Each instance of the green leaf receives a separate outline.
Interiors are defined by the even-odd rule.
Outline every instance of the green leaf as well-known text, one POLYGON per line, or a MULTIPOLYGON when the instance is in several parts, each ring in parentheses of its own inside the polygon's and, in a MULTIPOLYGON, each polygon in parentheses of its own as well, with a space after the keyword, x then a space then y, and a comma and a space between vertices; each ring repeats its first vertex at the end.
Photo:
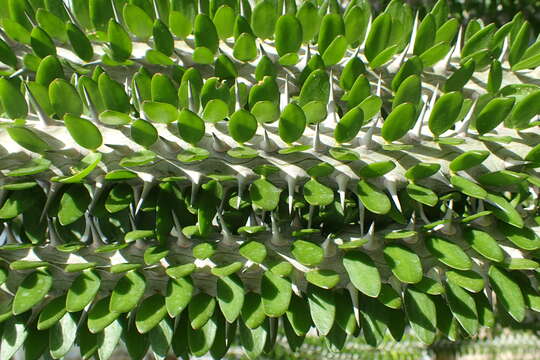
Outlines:
POLYGON ((132 121, 131 117, 127 114, 115 111, 109 110, 105 110, 105 111, 99 114, 99 121, 104 124, 113 126, 124 125, 128 124, 132 121))
POLYGON ((61 225, 65 226, 73 223, 82 217, 87 209, 91 201, 91 199, 87 189, 81 185, 76 184, 69 187, 67 191, 62 196, 58 213, 58 219, 61 225))
POLYGON ((445 288, 446 292, 446 298, 453 315, 469 335, 474 336, 478 330, 478 313, 475 302, 473 297, 459 286, 455 285, 448 281, 445 288))
POLYGON ((375 58, 382 52, 387 48, 390 35, 392 28, 392 16, 388 13, 384 12, 376 17, 373 21, 371 25, 370 31, 367 37, 365 45, 365 56, 371 64, 375 58))
POLYGON ((381 290, 381 278, 378 269, 372 259, 366 254, 360 251, 352 250, 345 253, 343 257, 343 264, 351 282, 355 287, 357 289, 368 296, 373 297, 378 297, 381 290))
MULTIPOLYGON (((382 127, 381 132, 382 137, 387 141, 390 142, 398 140, 407 134, 407 133, 414 125, 416 121, 416 107, 411 103, 403 103, 394 108, 394 109, 385 120, 382 127)), ((405 81, 402 85, 406 85, 405 81)))
POLYGON ((324 289, 310 285, 308 285, 308 301, 311 317, 320 335, 328 335, 334 323, 336 310, 335 303, 334 292, 329 290, 324 289))
MULTIPOLYGON (((180 118, 178 111, 176 107, 170 104, 161 102, 156 102, 144 101, 142 104, 142 109, 149 121, 156 123, 163 123, 168 124, 173 122, 180 118)), ((184 109, 182 112, 190 110, 184 109)))
POLYGON ((410 180, 415 181, 423 179, 431 176, 438 172, 441 166, 437 163, 419 163, 408 169, 406 173, 405 172, 405 177, 410 180))
POLYGON ((66 26, 66 31, 69 42, 74 52, 81 60, 86 61, 91 61, 94 56, 94 50, 90 41, 84 32, 78 27, 74 23, 69 22, 66 26))
POLYGON ((123 15, 124 21, 128 30, 134 35, 142 40, 148 39, 152 34, 153 23, 152 20, 145 11, 138 6, 133 4, 128 3, 124 5, 123 11, 123 15))
MULTIPOLYGON (((154 144, 158 139, 158 134, 157 130, 151 123, 141 119, 137 119, 131 124, 130 131, 130 135, 133 140, 138 144, 147 148, 154 144)), ((152 152, 152 161, 155 156, 152 152)))
POLYGON ((35 270, 24 278, 18 287, 13 301, 12 310, 13 314, 16 315, 26 312, 36 305, 40 303, 50 290, 52 286, 53 279, 49 272, 45 270, 35 270))
POLYGON ((257 128, 257 120, 251 113, 244 109, 241 109, 232 114, 229 121, 228 128, 229 133, 233 139, 241 144, 248 141, 255 135, 257 128))
POLYGON ((360 106, 357 106, 347 112, 340 120, 336 126, 334 132, 334 136, 335 140, 339 143, 349 142, 355 138, 360 130, 364 122, 364 112, 360 106))
POLYGON ((257 2, 252 11, 251 16, 251 27, 253 31, 254 35, 261 39, 267 39, 271 38, 274 34, 276 23, 278 16, 275 5, 272 1, 263 0, 258 2, 257 2))
POLYGON ((402 307, 402 300, 400 296, 396 290, 392 286, 388 284, 382 284, 378 298, 379 301, 386 306, 392 309, 398 309, 402 307))
POLYGON ((435 17, 431 14, 427 14, 420 23, 418 28, 416 34, 413 51, 414 55, 420 55, 430 48, 434 45, 435 41, 437 26, 435 21, 435 17))
POLYGON ((143 275, 138 272, 133 270, 134 271, 128 271, 117 283, 111 294, 110 305, 109 304, 110 311, 120 313, 128 312, 135 307, 144 293, 146 286, 146 281, 143 275))
POLYGON ((401 282, 414 284, 421 281, 423 272, 422 268, 422 264, 418 256, 409 249, 402 245, 394 244, 385 246, 383 251, 385 260, 392 272, 401 282))
POLYGON ((59 118, 63 118, 65 114, 70 114, 78 117, 83 111, 83 104, 75 87, 65 80, 61 79, 54 79, 49 86, 49 96, 51 104, 56 114, 59 118))
POLYGON ((339 274, 332 270, 326 269, 315 269, 309 271, 305 273, 305 277, 308 282, 323 289, 331 289, 335 287, 340 282, 340 278, 339 274))
POLYGON ((250 197, 253 204, 262 209, 266 211, 271 211, 278 207, 281 190, 265 179, 261 178, 253 182, 250 187, 250 197))
POLYGON ((522 58, 529 44, 530 30, 530 24, 526 21, 524 21, 516 34, 512 39, 511 44, 509 49, 508 60, 509 63, 512 67, 519 62, 522 58))
POLYGON ((374 178, 382 176, 393 170, 396 166, 395 162, 391 160, 381 161, 371 163, 364 166, 359 170, 358 169, 357 174, 363 178, 374 178))
POLYGON ((217 283, 217 296, 218 304, 227 322, 232 323, 237 319, 241 312, 244 301, 244 293, 245 291, 241 279, 235 274, 231 274, 231 275, 218 278, 217 283))
POLYGON ((6 113, 9 118, 14 119, 21 118, 26 119, 28 112, 28 106, 26 102, 24 97, 19 89, 15 84, 15 82, 4 78, 0 78, 0 103, 4 112, 6 113))
POLYGON ((259 327, 263 322, 266 318, 261 298, 259 295, 253 292, 248 292, 245 296, 243 306, 241 312, 242 319, 245 324, 248 328, 253 329, 259 327))
POLYGON ((65 305, 68 312, 75 312, 83 310, 95 297, 100 287, 101 281, 99 276, 92 270, 88 269, 83 271, 73 282, 68 290, 65 305))
POLYGON ((298 261, 304 265, 309 266, 315 266, 323 261, 324 255, 323 249, 319 246, 311 242, 303 240, 297 240, 292 243, 291 253, 298 261))
POLYGON ((502 262, 504 259, 504 254, 502 250, 495 239, 490 235, 486 232, 476 229, 471 228, 467 228, 463 233, 464 238, 471 246, 474 250, 486 258, 493 261, 498 262, 502 262))
POLYGON ((475 123, 475 127, 479 134, 484 134, 494 129, 501 123, 505 120, 510 113, 513 107, 515 102, 515 98, 508 98, 500 97, 493 99, 485 106, 477 117, 475 123))
POLYGON ((294 103, 291 103, 286 106, 281 114, 279 121, 279 127, 278 131, 281 139, 287 143, 291 144, 302 136, 306 126, 306 118, 304 113, 301 107, 294 103))
POLYGON ((59 321, 49 332, 49 341, 50 353, 53 359, 60 359, 66 355, 75 343, 77 331, 77 322, 75 316, 70 313, 65 313, 63 317, 59 321))
POLYGON ((365 180, 360 180, 357 185, 357 194, 360 200, 365 207, 370 211, 374 213, 383 215, 388 213, 391 208, 391 203, 387 195, 376 188, 371 184, 365 180))
POLYGON ((66 296, 58 296, 49 302, 41 311, 39 315, 37 326, 37 330, 46 330, 54 325, 63 317, 66 312, 66 296))
POLYGON ((392 102, 392 108, 394 109, 400 105, 408 102, 414 105, 418 105, 421 99, 422 85, 421 80, 419 75, 413 74, 406 78, 401 84, 397 90, 394 98, 392 102))
POLYGON ((176 317, 187 307, 191 300, 194 291, 194 287, 192 279, 186 273, 186 275, 169 279, 167 286, 167 294, 165 299, 166 303, 166 307, 168 312, 171 317, 176 317))
POLYGON ((472 267, 472 262, 468 255, 456 244, 439 236, 431 235, 426 237, 425 242, 426 247, 431 254, 435 256, 438 260, 450 267, 460 270, 470 270, 472 267))
POLYGON ((13 126, 6 128, 7 132, 12 140, 22 147, 30 151, 37 153, 43 153, 49 149, 49 144, 37 135, 31 130, 27 128, 20 126, 13 126))
POLYGON ((47 32, 40 27, 36 25, 32 30, 30 34, 30 42, 32 49, 37 56, 43 58, 49 55, 56 55, 56 47, 53 41, 47 32))
POLYGON ((210 319, 214 313, 215 307, 216 302, 214 298, 204 293, 200 293, 194 296, 188 307, 189 318, 191 323, 191 328, 195 330, 201 329, 210 319))
POLYGON ((215 13, 213 19, 218 34, 220 39, 224 41, 229 38, 233 36, 234 24, 231 19, 235 18, 236 15, 233 8, 225 4, 219 7, 215 13))
POLYGON ((463 101, 463 95, 459 92, 449 92, 440 97, 436 102, 428 122, 428 125, 432 133, 437 137, 447 131, 453 126, 457 119, 461 109, 463 101))
POLYGON ((256 59, 258 54, 255 39, 255 37, 249 33, 243 33, 236 39, 233 51, 233 56, 237 59, 241 61, 247 62, 252 61, 256 59))
POLYGON ((154 39, 154 49, 155 49, 166 56, 172 56, 174 49, 174 40, 171 33, 166 25, 160 19, 156 19, 152 28, 152 35, 154 39))
POLYGON ((446 93, 459 91, 464 88, 466 84, 469 80, 474 72, 475 68, 475 62, 472 58, 466 62, 448 78, 444 86, 444 90, 446 93))
POLYGON ((347 9, 344 15, 345 33, 348 42, 353 48, 358 44, 362 43, 365 38, 371 13, 369 3, 365 1, 360 2, 356 2, 356 4, 352 6, 347 9))
POLYGON ((328 46, 323 55, 323 60, 326 66, 332 66, 337 64, 341 61, 345 54, 347 50, 348 44, 347 40, 344 35, 338 35, 328 46))
POLYGON ((482 185, 495 186, 508 186, 518 184, 526 179, 527 177, 525 174, 507 170, 502 170, 484 174, 479 177, 478 180, 482 185))
POLYGON ((90 121, 79 117, 66 114, 64 117, 64 123, 70 134, 75 141, 81 146, 90 150, 95 150, 101 146, 103 142, 102 136, 98 128, 90 121))
POLYGON ((138 308, 136 315, 135 322, 136 326, 138 330, 141 334, 147 333, 151 330, 156 327, 165 316, 167 314, 167 310, 165 304, 165 300, 161 294, 155 294, 143 300, 138 308))
POLYGON ((437 194, 428 188, 423 187, 412 183, 407 185, 407 193, 410 197, 416 201, 431 207, 435 206, 438 202, 438 198, 437 194))
POLYGON ((117 82, 112 79, 107 73, 102 73, 98 79, 98 86, 101 97, 105 105, 106 109, 125 113, 129 113, 130 109, 130 102, 129 98, 125 92, 123 86, 117 82))
POLYGON ((481 275, 474 271, 468 270, 469 271, 453 270, 446 271, 447 280, 471 292, 475 292, 476 293, 482 291, 484 288, 484 281, 481 275))
POLYGON ((261 281, 261 295, 265 314, 270 317, 278 317, 283 315, 287 310, 291 301, 292 289, 290 281, 275 274, 271 271, 266 271, 263 275, 261 281))
POLYGON ((516 227, 521 228, 525 225, 519 213, 504 197, 490 193, 489 192, 486 199, 489 205, 489 208, 497 218, 507 223, 516 227))
POLYGON ((303 85, 301 89, 298 101, 298 106, 303 107, 308 103, 312 101, 319 101, 324 104, 328 104, 330 90, 329 75, 325 70, 321 69, 317 69, 310 73, 303 85))
POLYGON ((450 162, 449 166, 451 170, 455 172, 460 171, 467 170, 473 167, 480 165, 490 155, 490 151, 480 150, 472 150, 463 153, 458 156, 450 162))
POLYGON ((2 336, 0 342, 0 357, 3 359, 11 359, 17 352, 21 347, 27 338, 29 334, 28 327, 26 324, 27 318, 24 316, 16 316, 8 319, 3 326, 3 331, 2 336))
MULTIPOLYGON (((160 73, 157 73, 152 76, 150 87, 151 85, 151 96, 152 102, 162 103, 166 103, 171 105, 176 108, 178 105, 178 97, 177 90, 168 76, 160 73)), ((144 103, 143 106, 144 109, 144 103)))
POLYGON ((263 262, 266 257, 267 253, 266 247, 263 244, 256 241, 250 241, 244 243, 240 246, 239 251, 240 255, 241 255, 247 259, 259 264, 263 262))
POLYGON ((505 237, 517 246, 522 249, 532 251, 540 248, 540 238, 533 229, 525 227, 523 228, 517 228, 517 227, 502 223, 499 223, 497 227, 503 233, 505 237))
POLYGON ((130 58, 132 51, 133 46, 130 38, 124 27, 112 19, 110 19, 108 24, 108 28, 107 33, 111 54, 111 58, 115 61, 119 62, 123 62, 130 58))
POLYGON ((209 16, 205 14, 200 13, 196 15, 194 27, 195 45, 197 47, 203 47, 209 50, 211 54, 215 54, 218 48, 219 40, 216 28, 214 24, 209 16))
POLYGON ((204 122, 199 116, 187 109, 183 109, 180 113, 178 117, 178 127, 179 133, 182 139, 194 145, 198 143, 203 137, 205 132, 205 127, 204 122))
POLYGON ((475 198, 482 199, 486 199, 487 195, 488 195, 486 191, 481 187, 475 183, 462 177, 455 175, 453 175, 450 180, 452 185, 457 189, 464 194, 475 198))
POLYGON ((88 328, 91 333, 96 334, 100 332, 115 320, 119 317, 120 313, 109 310, 110 296, 108 296, 101 299, 95 303, 88 313, 88 328))
POLYGON ((313 206, 324 206, 328 205, 332 203, 334 199, 334 195, 333 190, 319 182, 315 179, 311 179, 304 185, 303 192, 304 197, 309 204, 313 206))
MULTIPOLYGON (((212 99, 206 103, 202 116, 203 119, 208 122, 215 123, 225 119, 229 112, 228 106, 223 100, 219 99, 212 99)), ((258 116, 253 112, 254 108, 252 110, 253 115, 259 120, 258 116)), ((267 113, 264 110, 263 113, 267 113)))
POLYGON ((338 14, 333 13, 329 13, 324 16, 322 20, 317 41, 319 53, 322 55, 326 52, 330 45, 335 39, 341 35, 345 35, 345 24, 342 17, 338 14))
POLYGON ((9 66, 14 69, 17 67, 17 58, 15 54, 11 48, 5 41, 1 40, 0 41, 0 62, 1 62, 9 66))
POLYGON ((404 300, 405 309, 407 310, 407 315, 412 329, 418 339, 427 345, 431 344, 435 340, 437 320, 436 313, 436 308, 432 299, 426 294, 412 287, 407 287, 405 291, 404 300))
POLYGON ((538 90, 526 95, 522 99, 518 100, 516 105, 514 107, 511 115, 508 121, 508 126, 513 127, 511 128, 521 129, 529 127, 530 120, 536 115, 540 113, 540 90, 538 90))

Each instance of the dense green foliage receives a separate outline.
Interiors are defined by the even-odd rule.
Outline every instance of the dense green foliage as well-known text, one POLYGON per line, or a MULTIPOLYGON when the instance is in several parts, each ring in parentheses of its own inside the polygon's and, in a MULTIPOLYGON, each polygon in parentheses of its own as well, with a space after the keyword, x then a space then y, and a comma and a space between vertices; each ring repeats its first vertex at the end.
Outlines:
POLYGON ((108 359, 119 342, 124 342, 132 358, 141 359, 149 350, 160 360, 171 353, 183 358, 208 354, 221 359, 237 336, 249 359, 271 351, 281 327, 293 352, 309 333, 321 336, 332 351, 341 349, 350 337, 362 337, 370 346, 378 346, 386 336, 401 340, 407 327, 425 345, 445 336, 452 342, 498 324, 526 327, 540 310, 538 280, 540 156, 538 71, 540 47, 530 23, 519 13, 501 27, 472 19, 463 27, 441 0, 421 16, 401 0, 394 0, 380 12, 373 11, 368 0, 353 0, 344 7, 335 0, 316 1, 260 0, 252 7, 247 0, 72 0, 69 7, 60 0, 3 0, 0 38, 0 145, 0 222, 0 360, 8 360, 21 348, 30 360, 44 355, 60 359, 76 344, 84 358, 108 359))

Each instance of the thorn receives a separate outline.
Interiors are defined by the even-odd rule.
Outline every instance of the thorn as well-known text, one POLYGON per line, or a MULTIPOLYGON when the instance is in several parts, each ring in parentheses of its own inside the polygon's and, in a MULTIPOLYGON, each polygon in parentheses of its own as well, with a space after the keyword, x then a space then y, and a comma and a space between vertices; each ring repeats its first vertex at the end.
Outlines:
POLYGON ((338 186, 338 192, 340 199, 340 203, 343 210, 345 209, 345 199, 347 184, 349 180, 349 177, 342 173, 340 173, 336 178, 336 179, 338 186))
POLYGON ((419 212, 420 217, 425 224, 429 224, 431 222, 427 217, 424 211, 423 204, 418 202, 419 212))
POLYGON ((309 207, 308 222, 308 228, 312 229, 312 221, 315 209, 315 207, 314 205, 310 205, 309 207))
POLYGON ((304 57, 304 62, 303 66, 300 66, 301 69, 303 69, 307 67, 309 62, 311 58, 311 51, 309 42, 306 46, 306 53, 304 57))
POLYGON ((49 188, 47 192, 47 196, 46 201, 40 216, 40 223, 44 219, 46 215, 49 208, 61 187, 63 186, 63 183, 55 182, 51 182, 49 188))
POLYGON ((44 127, 51 125, 51 120, 40 105, 37 100, 31 92, 27 82, 23 82, 26 92, 27 100, 31 105, 34 109, 41 123, 44 127))
POLYGON ((97 110, 91 99, 88 91, 85 86, 82 86, 83 93, 88 106, 88 109, 92 118, 93 118, 94 122, 97 122, 98 120, 98 115, 97 110))
POLYGON ((330 84, 329 88, 329 102, 327 106, 327 111, 330 117, 333 119, 334 123, 338 123, 338 117, 336 109, 337 108, 335 98, 333 82, 334 83, 333 71, 332 67, 330 70, 329 79, 330 84))
POLYGON ((25 16, 27 19, 31 24, 33 28, 36 27, 37 27, 37 25, 33 20, 30 15, 25 9, 24 12, 25 16))
POLYGON ((276 144, 270 139, 268 133, 266 129, 263 124, 264 131, 263 134, 263 138, 262 145, 261 147, 264 152, 269 153, 275 152, 278 148, 276 144))
POLYGON ((283 112, 284 108, 288 105, 289 101, 289 95, 290 93, 288 77, 288 73, 285 73, 284 86, 284 90, 281 96, 280 101, 280 111, 283 112))
POLYGON ((359 301, 358 291, 351 282, 349 282, 346 287, 348 291, 352 301, 353 307, 353 311, 356 321, 357 325, 360 326, 361 322, 360 318, 359 301))
POLYGON ((365 225, 364 227, 365 221, 365 208, 363 204, 360 200, 358 201, 359 207, 359 218, 360 228, 360 232, 362 235, 363 236, 365 232, 365 225))
POLYGON ((314 151, 321 153, 326 149, 326 147, 322 142, 320 138, 320 123, 317 123, 316 125, 315 134, 313 138, 313 144, 312 144, 314 151))
POLYGON ((334 257, 337 253, 337 246, 332 236, 333 235, 328 235, 321 245, 324 251, 324 255, 327 259, 328 258, 334 257))
POLYGON ((114 0, 110 0, 111 6, 113 11, 113 15, 115 20, 118 24, 121 24, 121 20, 115 5, 115 1, 114 0))
POLYGON ((187 81, 188 93, 188 109, 193 112, 196 113, 197 113, 197 105, 199 104, 196 104, 195 99, 193 95, 193 92, 191 80, 189 80, 187 81))
POLYGON ((498 59, 498 61, 502 63, 506 52, 507 51, 509 46, 508 43, 508 37, 505 37, 503 41, 503 45, 501 53, 498 59))
POLYGON ((452 53, 452 57, 453 57, 455 52, 458 52, 455 55, 456 58, 461 58, 461 43, 463 40, 463 26, 460 25, 459 28, 456 42, 454 52, 452 53))
POLYGON ((239 210, 241 202, 242 199, 245 182, 246 179, 244 175, 238 174, 237 177, 237 199, 238 197, 237 203, 236 205, 239 210))
POLYGON ((468 131, 470 124, 471 120, 472 120, 474 112, 478 102, 478 98, 476 98, 468 112, 464 118, 462 122, 462 126, 461 127, 457 132, 457 134, 464 137, 468 135, 468 131))
POLYGON ((240 91, 238 84, 239 84, 236 78, 235 81, 235 111, 237 111, 241 109, 242 108, 241 104, 240 91))
POLYGON ((103 176, 100 176, 96 178, 95 185, 95 190, 93 194, 92 200, 87 210, 91 213, 94 209, 98 201, 98 200, 108 186, 108 183, 105 183, 104 178, 103 176))
POLYGON ((271 243, 276 246, 282 246, 286 244, 285 240, 281 239, 278 221, 277 221, 276 217, 275 212, 271 212, 270 216, 271 218, 271 231, 272 235, 271 239, 271 243))
POLYGON ((135 211, 135 215, 137 215, 144 201, 147 197, 154 186, 155 184, 155 180, 154 178, 151 174, 148 180, 143 180, 143 186, 140 198, 137 203, 137 205, 135 211))
POLYGON ((216 136, 214 132, 212 132, 212 136, 213 140, 212 146, 214 150, 214 151, 222 153, 228 151, 230 148, 225 142, 218 137, 216 136))
POLYGON ((439 84, 437 84, 433 92, 428 106, 422 117, 421 119, 420 117, 420 124, 419 124, 417 136, 421 139, 423 125, 424 123, 424 119, 428 120, 436 101, 438 92, 439 84))
POLYGON ((67 5, 65 1, 61 1, 60 3, 61 3, 69 18, 72 23, 79 27, 80 27, 80 25, 77 20, 73 14, 71 10, 67 5))
POLYGON ((16 78, 21 76, 28 71, 24 68, 21 68, 10 75, 9 78, 10 79, 16 78))
POLYGON ((286 175, 286 177, 288 188, 288 196, 289 214, 292 214, 294 200, 294 196, 297 179, 296 177, 293 177, 289 175, 286 175))
POLYGON ((222 242, 227 245, 230 246, 234 246, 236 245, 236 241, 234 239, 233 235, 228 228, 226 224, 220 211, 218 211, 217 214, 217 218, 219 222, 219 224, 222 230, 223 238, 222 242))
POLYGON ((367 234, 364 237, 368 239, 368 241, 364 246, 365 249, 370 251, 375 250, 379 248, 381 244, 377 240, 375 236, 375 223, 374 220, 371 224, 367 234))
POLYGON ((368 130, 364 135, 360 141, 361 146, 365 147, 366 148, 371 148, 373 144, 372 138, 380 118, 378 114, 376 115, 375 116, 375 120, 372 124, 368 130))
POLYGON ((409 49, 412 50, 414 49, 416 37, 419 25, 419 11, 416 11, 415 17, 411 34, 410 40, 406 50, 404 52, 406 55, 409 49))
POLYGON ((382 91, 382 80, 381 75, 379 72, 378 77, 376 92, 376 96, 381 97, 382 91))
POLYGON ((384 183, 385 187, 388 191, 389 192, 394 203, 399 211, 399 212, 403 212, 401 206, 397 192, 396 185, 396 180, 393 178, 389 177, 385 177, 384 179, 384 183))
POLYGON ((53 246, 56 246, 61 244, 60 237, 55 228, 53 220, 49 217, 47 217, 48 230, 49 244, 53 246))
POLYGON ((451 220, 447 223, 443 224, 443 226, 438 230, 447 235, 455 235, 456 233, 456 228, 453 224, 452 221, 454 210, 453 212, 454 200, 450 200, 448 204, 448 206, 445 213, 444 220, 451 220))
POLYGON ((187 248, 191 247, 192 242, 183 234, 181 225, 180 224, 175 212, 171 211, 173 219, 174 225, 175 230, 177 234, 177 245, 182 248, 187 248))
POLYGON ((156 19, 161 20, 161 18, 158 5, 157 2, 157 0, 153 0, 152 2, 153 4, 153 8, 155 15, 156 19))

